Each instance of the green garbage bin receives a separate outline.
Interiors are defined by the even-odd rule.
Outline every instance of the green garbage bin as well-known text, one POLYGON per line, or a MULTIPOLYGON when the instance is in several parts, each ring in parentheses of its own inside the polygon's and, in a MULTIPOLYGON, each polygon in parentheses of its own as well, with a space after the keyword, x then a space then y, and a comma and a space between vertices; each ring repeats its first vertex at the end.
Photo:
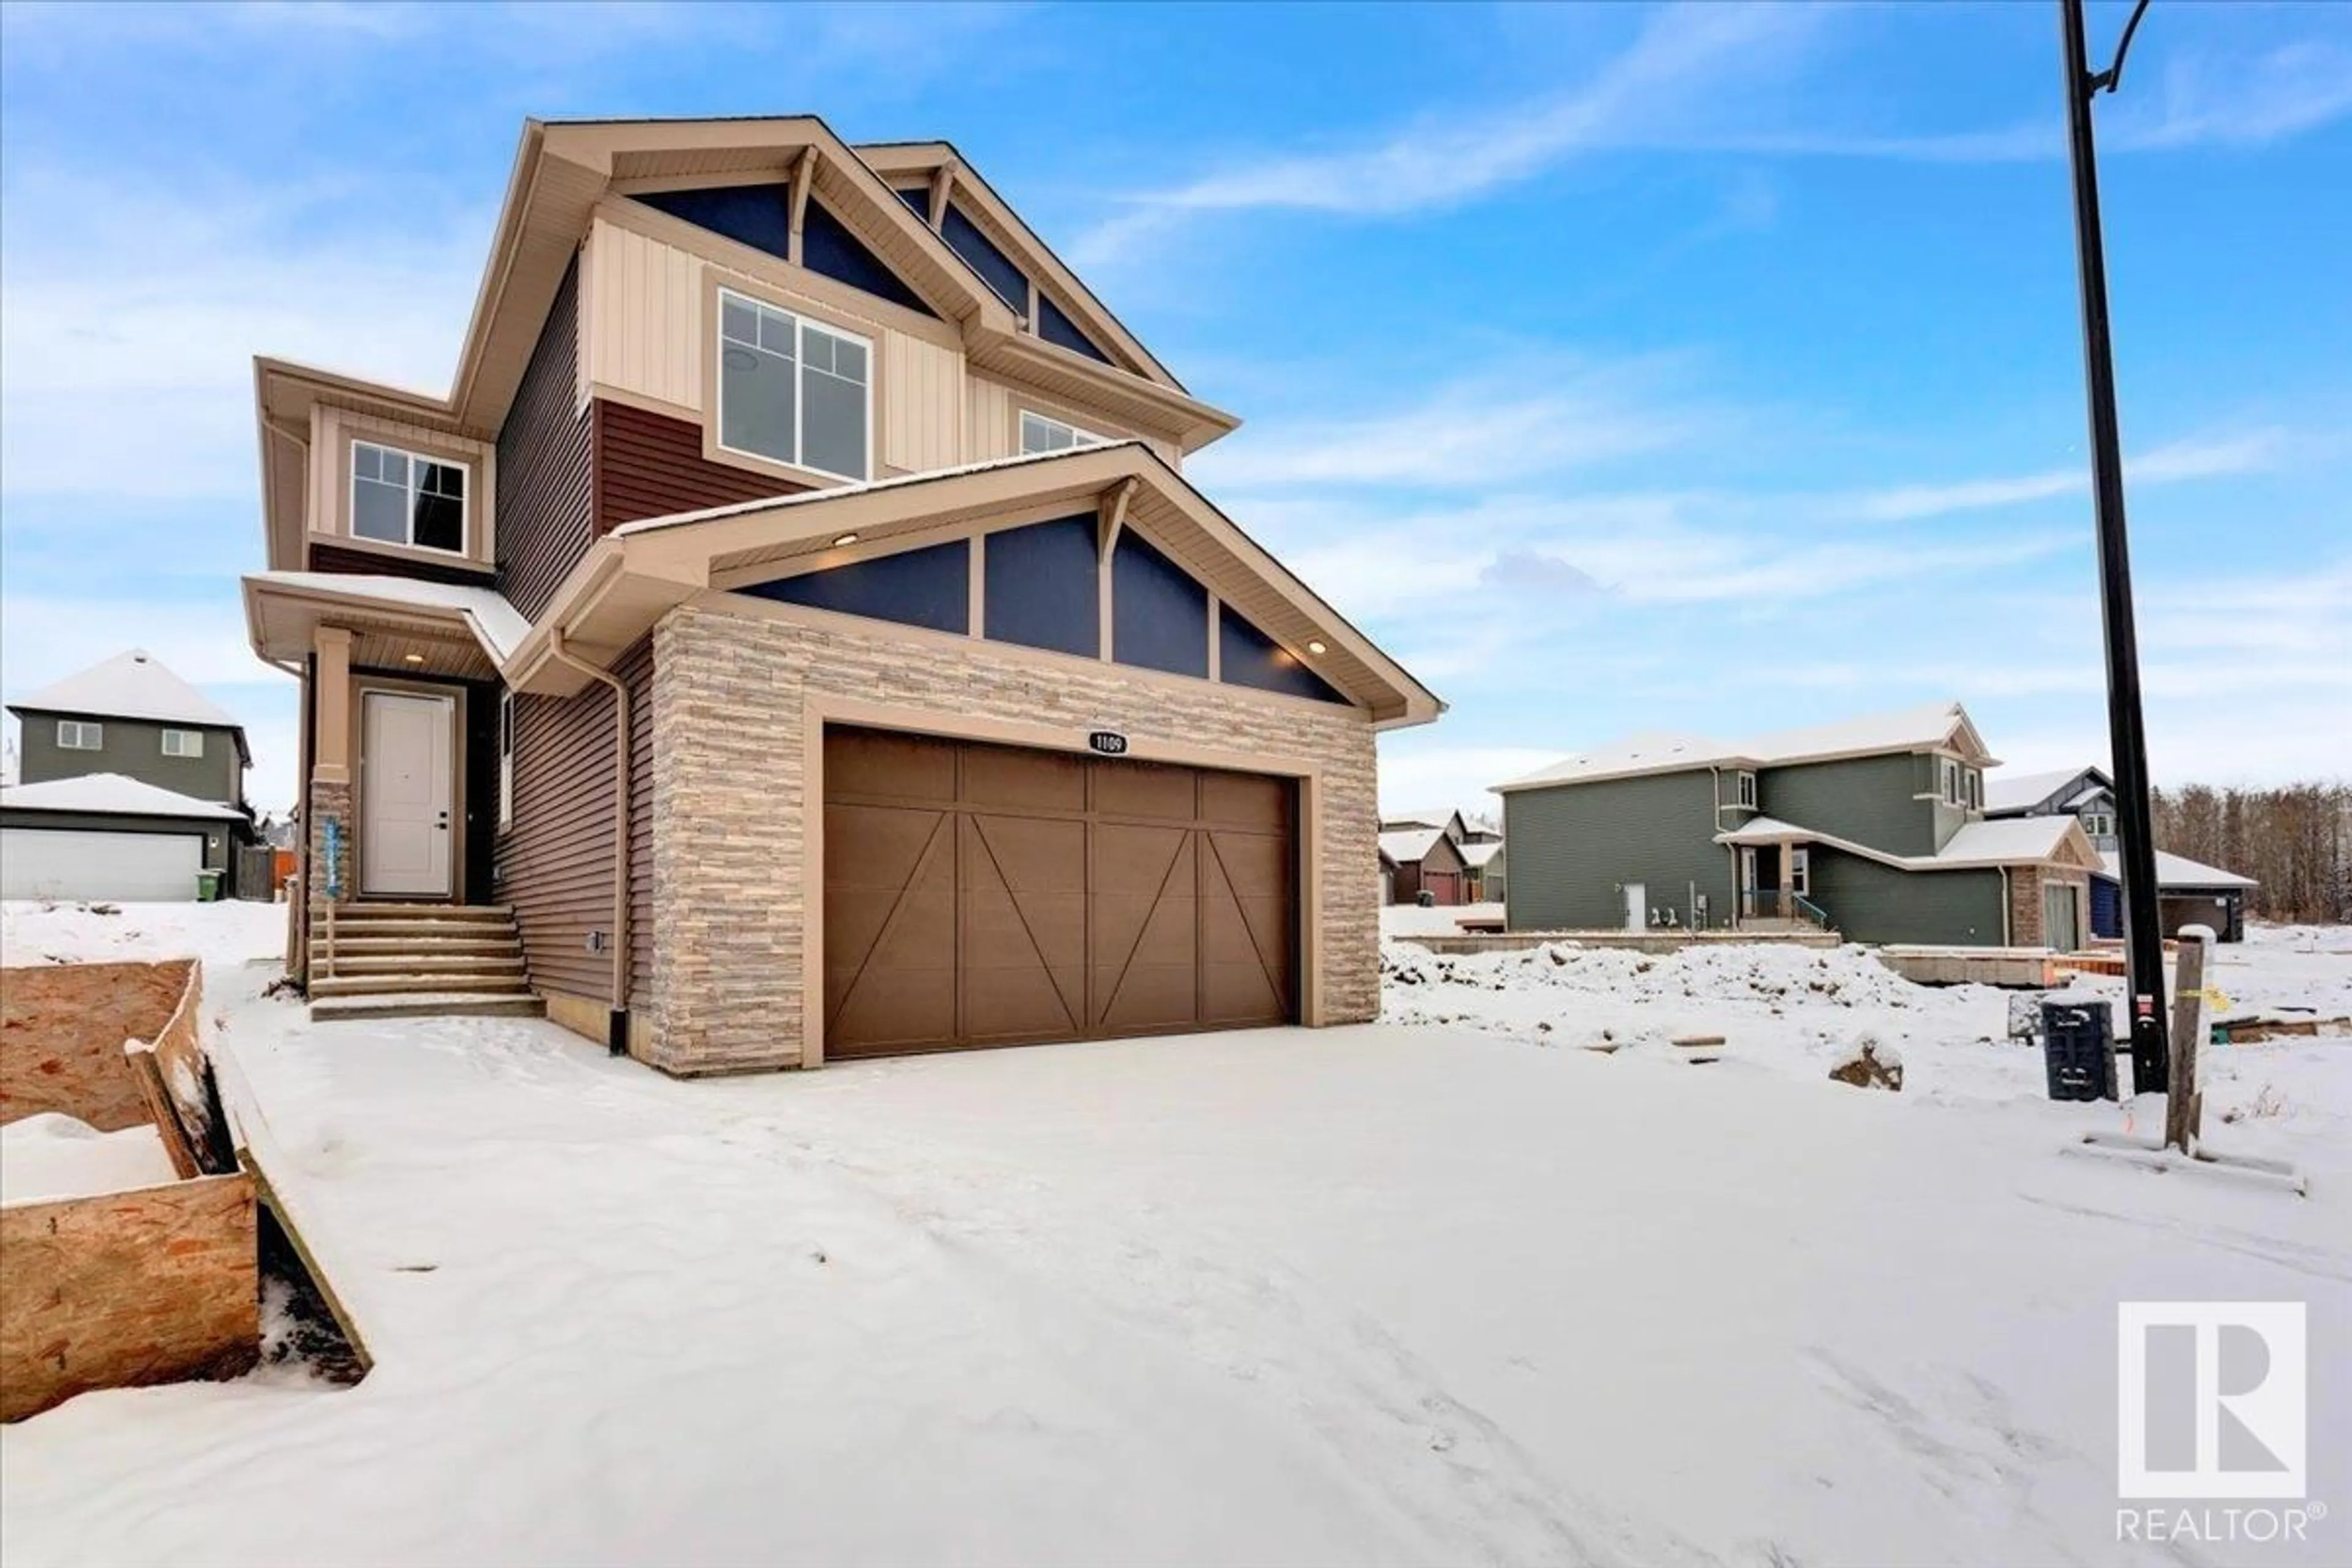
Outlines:
POLYGON ((221 899, 225 872, 219 869, 205 868, 199 870, 197 897, 200 901, 217 901, 221 899))

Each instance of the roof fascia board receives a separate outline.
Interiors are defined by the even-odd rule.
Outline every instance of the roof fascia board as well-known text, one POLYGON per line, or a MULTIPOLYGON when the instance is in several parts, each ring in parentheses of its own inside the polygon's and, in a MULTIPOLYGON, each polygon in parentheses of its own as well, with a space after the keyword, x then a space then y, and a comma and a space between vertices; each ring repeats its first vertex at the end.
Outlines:
POLYGON ((922 172, 952 163, 955 187, 1012 237, 1036 267, 1092 325, 1097 325, 1132 362, 1134 372, 1181 394, 1184 386, 1146 347, 1020 216, 1017 210, 997 195, 978 170, 951 142, 863 145, 853 149, 880 175, 922 172))
POLYGON ((1150 411, 1148 421, 1170 423, 1181 449, 1189 453, 1240 427, 1241 418, 1197 398, 1172 384, 1162 385, 1114 366, 1107 365, 1034 335, 1015 330, 983 329, 971 333, 975 359, 997 374, 1019 378, 1023 370, 1042 370, 1083 380, 1110 401, 1132 403, 1150 411))

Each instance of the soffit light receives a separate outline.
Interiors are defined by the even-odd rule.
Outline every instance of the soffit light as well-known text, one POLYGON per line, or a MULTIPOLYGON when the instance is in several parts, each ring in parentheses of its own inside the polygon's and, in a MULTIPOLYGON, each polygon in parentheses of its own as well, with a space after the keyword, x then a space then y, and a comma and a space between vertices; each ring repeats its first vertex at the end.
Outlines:
POLYGON ((1320 640, 1311 640, 1306 644, 1308 654, 1318 656, 1325 654, 1328 650, 1326 644, 1320 640))
POLYGON ((404 662, 414 665, 419 665, 425 662, 425 657, 421 653, 410 652, 403 656, 404 662))
POLYGON ((855 544, 860 537, 855 531, 835 536, 832 542, 833 547, 843 548, 855 544))

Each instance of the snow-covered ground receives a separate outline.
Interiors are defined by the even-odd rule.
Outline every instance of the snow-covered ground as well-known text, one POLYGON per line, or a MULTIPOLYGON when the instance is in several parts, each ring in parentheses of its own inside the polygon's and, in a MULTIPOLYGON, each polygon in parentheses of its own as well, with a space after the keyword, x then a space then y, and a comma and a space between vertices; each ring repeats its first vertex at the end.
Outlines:
MULTIPOLYGON (((2352 1533, 2325 1518, 2306 1542, 2183 1552, 2115 1544, 2116 1302, 2126 1300, 2296 1300, 2311 1307, 2312 1496, 2352 1493, 2351 1041, 2240 1047, 2229 1064, 2277 1084, 2284 1109, 2215 1131, 2307 1163, 2311 1197, 2061 1155, 2074 1133, 2124 1113, 2038 1100, 2038 1062, 2002 1042, 1999 994, 1921 993, 1846 954, 1724 949, 1676 961, 1598 953, 1458 961, 1391 981, 1391 1022, 834 1066, 817 1074, 677 1084, 535 1021, 429 1020, 307 1026, 297 1007, 257 999, 266 965, 209 988, 379 1362, 349 1391, 268 1380, 89 1394, 0 1434, 0 1556, 10 1563, 2343 1563, 2352 1533), (1911 1079, 1899 1096, 1829 1083, 1828 1062, 1862 1031, 1900 1046, 1911 1079), (1624 1038, 1706 1029, 1732 1041, 1706 1068, 1646 1043, 1608 1056, 1573 1048, 1606 1028, 1624 1038)), ((2264 936, 2234 978, 2241 990, 2342 997, 2352 977, 2346 936, 2264 936)), ((7 911, 8 946, 69 946, 57 918, 7 911)))
POLYGON ((171 1183, 177 1177, 158 1130, 151 1124, 102 1132, 72 1116, 43 1111, 0 1126, 0 1201, 15 1204, 48 1201, 120 1192, 171 1183))
POLYGON ((1381 910, 1381 933, 1386 938, 1410 938, 1417 936, 1461 934, 1463 920, 1484 920, 1499 923, 1505 917, 1505 906, 1499 902, 1453 906, 1385 905, 1381 910))

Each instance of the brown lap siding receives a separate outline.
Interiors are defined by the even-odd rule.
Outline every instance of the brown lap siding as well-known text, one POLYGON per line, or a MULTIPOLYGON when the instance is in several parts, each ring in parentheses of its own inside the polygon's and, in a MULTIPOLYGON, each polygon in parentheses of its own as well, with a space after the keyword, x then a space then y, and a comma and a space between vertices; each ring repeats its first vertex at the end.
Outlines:
MULTIPOLYGON (((533 987, 611 1002, 612 952, 590 949, 589 933, 613 929, 613 697, 603 684, 593 684, 569 699, 525 695, 516 697, 513 822, 499 837, 499 897, 515 910, 533 987)), ((651 983, 651 644, 648 638, 633 647, 614 667, 632 693, 631 853, 632 992, 651 983)))
POLYGON ((501 591, 519 611, 536 619, 565 576, 591 544, 593 424, 575 404, 577 301, 577 266, 561 286, 498 443, 498 515, 501 591))
POLYGON ((701 426, 600 398, 594 404, 595 531, 600 536, 630 521, 794 493, 807 488, 776 478, 707 460, 704 456, 701 426))

